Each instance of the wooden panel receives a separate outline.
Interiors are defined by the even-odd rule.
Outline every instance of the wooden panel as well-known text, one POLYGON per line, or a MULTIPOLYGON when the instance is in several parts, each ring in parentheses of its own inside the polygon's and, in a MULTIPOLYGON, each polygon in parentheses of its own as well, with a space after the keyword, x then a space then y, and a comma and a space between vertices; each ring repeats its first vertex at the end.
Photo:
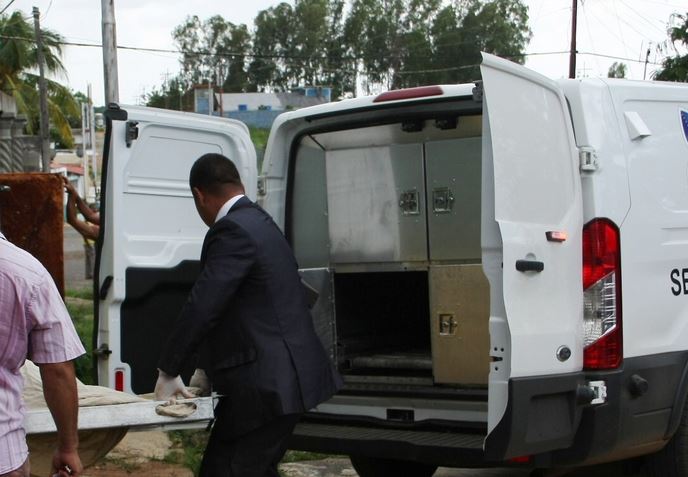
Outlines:
POLYGON ((46 268, 54 279, 60 293, 64 296, 64 262, 63 243, 64 239, 63 184, 60 175, 41 173, 19 173, 15 174, 0 174, 0 186, 5 185, 10 187, 10 191, 0 193, 0 228, 8 240, 36 257, 46 268))

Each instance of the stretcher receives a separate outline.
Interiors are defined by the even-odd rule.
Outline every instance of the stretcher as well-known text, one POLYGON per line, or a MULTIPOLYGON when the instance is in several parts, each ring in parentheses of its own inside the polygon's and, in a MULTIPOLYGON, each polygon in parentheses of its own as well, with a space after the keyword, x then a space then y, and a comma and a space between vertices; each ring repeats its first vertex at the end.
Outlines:
MULTIPOLYGON (((160 401, 143 401, 120 404, 85 406, 79 408, 79 431, 118 428, 127 428, 131 430, 148 430, 152 428, 170 430, 186 428, 203 427, 213 418, 214 403, 215 397, 200 397, 176 401, 178 404, 193 405, 196 409, 187 416, 179 417, 174 417, 162 414, 165 403, 160 401)), ((45 408, 27 410, 24 423, 27 434, 43 434, 56 432, 56 427, 49 409, 45 408)))

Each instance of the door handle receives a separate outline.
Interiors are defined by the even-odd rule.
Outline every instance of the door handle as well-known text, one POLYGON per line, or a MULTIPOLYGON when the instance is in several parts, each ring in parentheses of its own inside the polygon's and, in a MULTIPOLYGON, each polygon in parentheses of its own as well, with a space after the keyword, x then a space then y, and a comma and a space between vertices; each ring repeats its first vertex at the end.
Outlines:
POLYGON ((516 270, 520 272, 536 272, 538 273, 544 271, 544 263, 540 261, 530 260, 516 260, 516 270))

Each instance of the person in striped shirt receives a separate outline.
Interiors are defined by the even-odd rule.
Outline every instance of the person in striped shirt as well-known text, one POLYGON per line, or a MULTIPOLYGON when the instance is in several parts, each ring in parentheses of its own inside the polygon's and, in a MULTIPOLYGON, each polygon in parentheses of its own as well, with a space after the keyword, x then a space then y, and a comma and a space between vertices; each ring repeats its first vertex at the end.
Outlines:
POLYGON ((83 470, 78 453, 78 436, 77 432, 78 402, 75 374, 72 360, 83 354, 84 350, 60 295, 50 274, 34 257, 10 243, 0 234, 0 477, 29 477, 28 449, 23 426, 24 408, 22 397, 23 383, 20 369, 26 359, 30 359, 39 366, 44 390, 45 399, 57 426, 57 444, 52 463, 53 469, 52 474, 60 477, 79 476, 83 470))

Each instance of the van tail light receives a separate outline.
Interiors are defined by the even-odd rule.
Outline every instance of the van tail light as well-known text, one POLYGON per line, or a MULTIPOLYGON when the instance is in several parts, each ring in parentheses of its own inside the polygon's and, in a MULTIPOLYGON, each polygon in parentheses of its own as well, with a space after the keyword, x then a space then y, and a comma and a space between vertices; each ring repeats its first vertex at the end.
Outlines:
POLYGON ((123 392, 124 391, 125 371, 122 369, 116 369, 114 374, 115 380, 114 379, 115 385, 115 390, 123 392))
POLYGON ((583 281, 584 303, 584 368, 593 370, 618 368, 622 362, 623 350, 621 295, 620 236, 618 227, 608 219, 595 219, 585 225, 583 231, 583 281))
POLYGON ((404 89, 394 90, 383 93, 377 96, 373 101, 375 103, 390 101, 414 99, 442 95, 444 90, 439 86, 423 86, 404 89))

